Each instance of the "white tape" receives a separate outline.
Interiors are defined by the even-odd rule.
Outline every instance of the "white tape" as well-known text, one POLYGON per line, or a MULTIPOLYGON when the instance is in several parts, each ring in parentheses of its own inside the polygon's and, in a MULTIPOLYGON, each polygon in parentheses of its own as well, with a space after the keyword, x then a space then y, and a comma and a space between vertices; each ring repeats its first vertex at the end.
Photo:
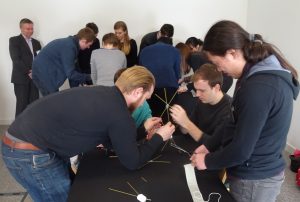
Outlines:
POLYGON ((184 165, 186 177, 187 182, 192 198, 194 202, 204 202, 204 200, 198 186, 196 178, 195 173, 194 167, 190 164, 185 164, 187 165, 184 165))

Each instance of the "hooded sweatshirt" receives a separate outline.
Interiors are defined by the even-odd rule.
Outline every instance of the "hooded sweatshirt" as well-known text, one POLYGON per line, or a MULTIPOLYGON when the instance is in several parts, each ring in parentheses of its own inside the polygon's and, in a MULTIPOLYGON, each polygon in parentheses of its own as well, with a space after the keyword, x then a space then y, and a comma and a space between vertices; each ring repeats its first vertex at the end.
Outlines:
MULTIPOLYGON (((293 109, 293 99, 296 99, 299 92, 299 84, 297 80, 293 78, 292 74, 281 66, 277 58, 273 54, 255 65, 246 73, 242 75, 239 89, 236 90, 233 100, 232 108, 233 118, 233 123, 227 125, 222 132, 218 135, 222 140, 223 144, 221 149, 206 155, 205 159, 205 163, 208 169, 214 169, 227 168, 228 175, 243 179, 265 179, 276 175, 283 171, 285 167, 285 163, 282 154, 283 149, 285 148, 286 140, 290 125, 293 109)), ((213 142, 206 141, 205 145, 209 151, 214 151, 213 142)))

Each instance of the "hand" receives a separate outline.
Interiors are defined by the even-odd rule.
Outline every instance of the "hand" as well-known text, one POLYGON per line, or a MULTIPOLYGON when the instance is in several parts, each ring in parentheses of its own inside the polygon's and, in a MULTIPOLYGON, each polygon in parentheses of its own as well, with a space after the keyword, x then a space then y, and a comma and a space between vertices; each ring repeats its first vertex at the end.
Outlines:
POLYGON ((180 78, 178 81, 178 84, 181 84, 184 80, 184 78, 180 78))
POLYGON ((171 137, 175 130, 175 126, 170 122, 169 122, 163 126, 160 127, 156 132, 156 134, 160 135, 163 139, 163 141, 165 141, 171 138, 171 137))
POLYGON ((192 166, 196 167, 199 170, 203 170, 207 169, 206 165, 205 164, 205 156, 208 154, 204 153, 194 153, 190 159, 191 161, 192 166))
POLYGON ((193 152, 197 154, 198 153, 205 153, 205 154, 209 153, 209 152, 205 145, 202 144, 202 145, 197 148, 195 148, 197 149, 193 152))
POLYGON ((179 94, 187 91, 189 89, 185 86, 180 86, 177 90, 177 91, 179 94))
POLYGON ((181 127, 186 128, 187 126, 187 122, 188 124, 189 119, 184 109, 179 105, 176 104, 174 105, 170 108, 170 112, 172 112, 170 114, 174 122, 181 126, 181 127))
POLYGON ((29 76, 31 80, 32 78, 32 70, 29 70, 28 76, 29 76))
POLYGON ((157 128, 161 126, 162 120, 160 117, 151 117, 147 119, 144 123, 145 130, 147 131, 154 130, 152 129, 157 128))

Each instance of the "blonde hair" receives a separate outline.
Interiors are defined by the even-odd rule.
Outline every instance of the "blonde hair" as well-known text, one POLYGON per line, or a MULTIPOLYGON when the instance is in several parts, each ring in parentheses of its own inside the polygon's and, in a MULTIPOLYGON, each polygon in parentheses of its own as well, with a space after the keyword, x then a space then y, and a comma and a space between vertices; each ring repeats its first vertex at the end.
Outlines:
POLYGON ((155 79, 152 73, 144 67, 142 66, 135 66, 128 68, 123 72, 121 74, 115 83, 116 86, 120 89, 122 93, 129 93, 133 90, 142 87, 145 92, 150 90, 153 85, 154 88, 155 84, 155 79))
POLYGON ((125 33, 124 42, 120 42, 119 46, 120 50, 124 52, 125 55, 128 55, 131 49, 130 43, 130 39, 128 33, 128 31, 126 23, 122 21, 119 21, 114 24, 114 29, 122 29, 125 33))

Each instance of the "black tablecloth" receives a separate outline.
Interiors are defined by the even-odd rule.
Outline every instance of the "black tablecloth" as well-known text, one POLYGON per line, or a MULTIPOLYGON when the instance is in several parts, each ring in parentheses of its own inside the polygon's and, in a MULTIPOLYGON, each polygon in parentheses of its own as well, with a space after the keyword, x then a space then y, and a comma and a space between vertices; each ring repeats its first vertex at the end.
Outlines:
MULTIPOLYGON (((82 159, 74 182, 71 188, 68 200, 70 202, 121 202, 130 202, 137 201, 136 197, 123 194, 109 190, 109 188, 136 195, 135 191, 130 186, 130 185, 139 193, 143 194, 153 202, 187 202, 192 201, 192 197, 188 188, 183 165, 190 162, 188 154, 179 151, 168 144, 163 151, 159 151, 154 157, 161 155, 156 161, 168 161, 166 162, 155 162, 149 163, 140 169, 135 171, 127 170, 119 161, 116 157, 109 157, 104 150, 96 149, 84 155, 82 159)), ((221 194, 220 202, 233 201, 233 199, 219 179, 217 171, 196 171, 197 182, 204 199, 208 201, 208 195, 212 192, 216 192, 221 194)), ((175 136, 174 139, 177 144, 191 153, 197 146, 188 136, 175 136)), ((210 201, 218 201, 216 195, 211 197, 210 201)))

